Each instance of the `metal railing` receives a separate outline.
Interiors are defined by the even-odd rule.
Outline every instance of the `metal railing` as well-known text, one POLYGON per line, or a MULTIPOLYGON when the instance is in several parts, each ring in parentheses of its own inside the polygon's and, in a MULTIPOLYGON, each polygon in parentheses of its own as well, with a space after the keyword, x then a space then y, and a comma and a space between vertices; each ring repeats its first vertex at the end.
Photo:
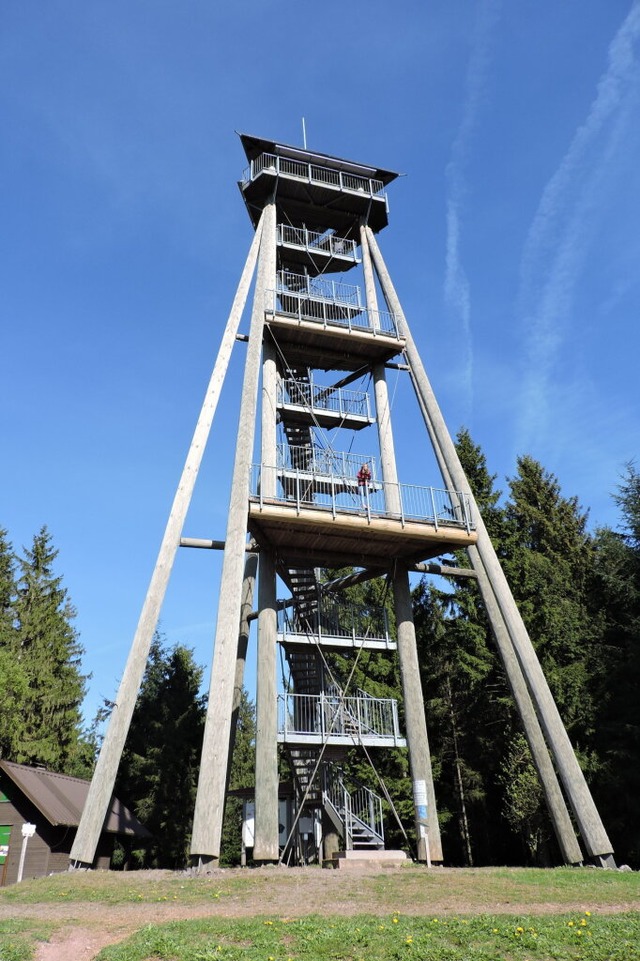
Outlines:
POLYGON ((283 443, 277 445, 277 467, 288 470, 301 471, 313 475, 331 476, 337 485, 348 483, 351 489, 357 486, 357 475, 364 462, 369 468, 372 486, 378 485, 376 463, 372 456, 345 452, 314 446, 300 446, 283 443))
POLYGON ((337 414, 343 418, 349 416, 365 418, 372 421, 369 394, 365 391, 359 391, 329 386, 323 386, 307 381, 298 381, 294 379, 287 379, 279 382, 277 400, 278 404, 302 407, 307 410, 319 410, 337 414))
POLYGON ((342 821, 344 829, 345 850, 353 850, 355 836, 360 828, 372 832, 381 847, 384 843, 384 828, 382 799, 370 789, 358 782, 355 790, 350 790, 340 774, 332 770, 331 765, 324 765, 323 774, 323 800, 330 803, 342 821))
POLYGON ((377 488, 344 483, 349 477, 331 474, 320 476, 293 464, 288 468, 281 465, 277 468, 252 465, 250 479, 250 498, 263 504, 261 478, 262 472, 277 475, 277 491, 268 501, 286 504, 298 510, 311 507, 331 512, 334 516, 339 513, 354 513, 372 517, 384 517, 430 524, 437 529, 448 526, 465 529, 469 532, 476 527, 471 514, 470 494, 429 487, 379 482, 377 488), (385 491, 396 487, 399 496, 400 512, 386 509, 385 491))
POLYGON ((262 153, 250 162, 243 174, 243 185, 248 184, 264 173, 302 180, 353 193, 363 193, 373 198, 385 198, 384 185, 382 181, 353 174, 316 164, 307 163, 268 153, 262 153))
POLYGON ((321 232, 310 231, 302 227, 295 227, 283 224, 277 224, 277 244, 305 249, 313 253, 325 254, 331 257, 337 257, 359 263, 361 259, 357 252, 357 243, 353 240, 340 237, 330 231, 321 232))
POLYGON ((394 742, 405 740, 400 736, 397 703, 394 699, 383 699, 366 696, 350 697, 323 693, 316 695, 284 693, 278 695, 278 733, 285 741, 297 735, 312 735, 324 738, 331 736, 352 737, 356 743, 361 738, 377 738, 388 739, 394 742))
POLYGON ((308 297, 319 298, 336 304, 345 305, 361 310, 362 306, 360 287, 325 277, 312 277, 286 270, 280 270, 277 275, 277 292, 294 293, 308 297))
POLYGON ((318 323, 326 327, 338 327, 388 336, 400 339, 394 315, 390 312, 370 309, 309 296, 305 292, 266 291, 266 308, 269 312, 303 321, 318 323))
POLYGON ((367 609, 325 596, 320 599, 319 603, 308 604, 297 604, 292 607, 278 611, 278 630, 279 634, 306 636, 311 635, 320 639, 324 636, 358 640, 381 640, 393 645, 389 630, 388 615, 384 607, 367 609))

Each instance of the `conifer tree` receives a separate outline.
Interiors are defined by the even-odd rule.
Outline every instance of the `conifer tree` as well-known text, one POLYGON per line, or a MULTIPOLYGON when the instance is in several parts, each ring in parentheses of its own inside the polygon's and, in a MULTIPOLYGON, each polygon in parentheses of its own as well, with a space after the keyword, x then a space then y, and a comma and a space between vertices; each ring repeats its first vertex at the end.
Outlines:
POLYGON ((20 719, 11 758, 20 763, 33 764, 40 763, 52 770, 66 772, 76 768, 82 751, 81 706, 85 691, 85 677, 81 672, 80 661, 82 650, 72 623, 75 613, 60 577, 54 575, 53 568, 58 552, 53 548, 51 534, 45 526, 33 539, 32 548, 25 550, 24 558, 18 558, 18 573, 15 602, 13 608, 16 628, 7 647, 18 665, 26 686, 20 697, 20 719))
MULTIPOLYGON (((255 787, 255 706, 243 688, 238 712, 234 742, 234 747, 229 776, 229 790, 241 789, 255 787)), ((241 838, 243 801, 240 797, 227 795, 221 840, 220 863, 223 866, 239 865, 241 858, 241 838)))
POLYGON ((15 756, 19 734, 23 721, 22 704, 27 692, 27 685, 21 663, 17 657, 18 645, 14 610, 16 586, 15 581, 15 565, 12 547, 5 530, 0 529, 0 717, 0 756, 11 760, 15 756))
POLYGON ((593 541, 587 531, 587 512, 582 510, 576 497, 565 498, 562 494, 558 480, 533 459, 525 456, 518 459, 518 475, 510 481, 510 498, 506 506, 509 537, 504 564, 513 593, 568 731, 586 763, 590 746, 593 710, 588 680, 595 652, 598 633, 587 604, 589 575, 594 561, 593 541))
MULTIPOLYGON (((496 818, 488 817, 488 811, 497 809, 497 767, 502 749, 501 745, 511 724, 511 711, 505 679, 493 645, 490 630, 475 579, 455 578, 445 583, 424 579, 414 593, 414 606, 423 684, 436 782, 441 826, 449 862, 461 864, 487 863, 497 855, 508 860, 496 818)), ((490 475, 482 449, 474 444, 468 431, 463 429, 457 436, 456 447, 472 491, 494 544, 498 548, 504 536, 504 515, 498 504, 501 492, 494 488, 495 475, 490 475)), ((468 567, 468 555, 462 552, 455 558, 460 567, 468 567)))
POLYGON ((595 706, 595 741, 602 768, 594 788, 594 793, 618 857, 636 867, 640 866, 640 828, 637 817, 637 800, 640 795, 640 713, 638 698, 640 687, 640 475, 633 464, 628 464, 615 498, 621 513, 621 532, 601 528, 595 535, 595 559, 589 591, 592 618, 600 627, 602 638, 592 676, 593 699, 595 706))
POLYGON ((154 638, 116 781, 115 793, 135 814, 153 836, 144 848, 136 852, 135 865, 141 867, 180 869, 187 864, 205 712, 205 699, 199 692, 203 671, 194 661, 192 650, 180 645, 168 649, 157 633, 154 638))

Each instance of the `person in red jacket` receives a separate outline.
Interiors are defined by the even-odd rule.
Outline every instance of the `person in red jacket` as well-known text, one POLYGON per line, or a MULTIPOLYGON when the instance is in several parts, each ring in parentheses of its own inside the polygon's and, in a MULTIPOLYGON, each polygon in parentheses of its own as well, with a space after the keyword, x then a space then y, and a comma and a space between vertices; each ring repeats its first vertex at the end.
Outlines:
POLYGON ((360 468, 356 476, 357 476, 358 486, 363 505, 365 504, 368 492, 368 486, 371 479, 371 472, 369 467, 365 461, 360 468))

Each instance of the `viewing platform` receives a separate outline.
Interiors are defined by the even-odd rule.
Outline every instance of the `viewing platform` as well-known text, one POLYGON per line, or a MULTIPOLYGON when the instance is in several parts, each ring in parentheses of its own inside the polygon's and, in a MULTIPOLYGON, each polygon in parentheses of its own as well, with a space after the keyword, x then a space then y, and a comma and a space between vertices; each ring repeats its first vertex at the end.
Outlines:
POLYGON ((357 475, 364 461, 369 467, 370 477, 367 487, 370 493, 379 492, 383 487, 377 476, 376 459, 370 455, 354 454, 337 451, 312 445, 300 446, 281 444, 277 446, 278 466, 277 476, 286 497, 296 499, 300 491, 300 483, 302 474, 306 477, 304 499, 309 500, 316 495, 331 495, 348 494, 351 498, 364 504, 364 490, 360 488, 357 475))
POLYGON ((367 695, 343 697, 338 694, 288 694, 278 694, 278 742, 298 746, 327 743, 331 745, 354 745, 363 744, 370 747, 406 747, 406 739, 400 735, 397 702, 392 699, 373 698, 367 695))
POLYGON ((318 274, 326 270, 331 261, 331 271, 345 271, 362 262, 357 243, 352 239, 340 236, 329 230, 321 232, 308 230, 304 227, 295 227, 284 224, 277 224, 276 244, 286 251, 286 262, 304 267, 313 274, 318 274))
POLYGON ((306 605, 295 605, 278 611, 278 641, 288 648, 303 645, 319 645, 325 648, 338 650, 343 649, 393 650, 397 648, 396 641, 390 636, 387 613, 385 608, 363 610, 357 606, 327 597, 322 597, 320 603, 310 608, 306 605))
POLYGON ((282 419, 289 423, 319 426, 325 428, 341 427, 352 430, 359 430, 376 422, 375 414, 372 412, 369 394, 363 391, 319 385, 309 381, 286 379, 279 383, 276 403, 282 419))
POLYGON ((285 483, 277 477, 282 470, 254 465, 251 470, 248 527, 255 540, 278 550, 291 566, 307 567, 312 566, 385 566, 396 557, 410 564, 474 545, 477 539, 467 494, 428 487, 397 484, 401 512, 393 513, 386 509, 384 486, 381 481, 379 490, 346 490, 343 477, 322 479, 323 491, 312 472, 292 469, 286 472, 285 483), (266 498, 261 480, 262 471, 268 471, 267 479, 275 493, 266 498))
POLYGON ((385 186, 398 176, 392 172, 296 147, 241 134, 241 140, 249 163, 239 184, 252 222, 256 226, 262 209, 275 192, 277 206, 286 213, 288 221, 294 225, 308 223, 313 215, 314 228, 345 228, 345 233, 363 216, 376 233, 388 224, 388 207, 385 186))
POLYGON ((385 362, 403 351, 405 343, 398 330, 394 316, 391 312, 374 310, 341 300, 312 294, 307 290, 280 289, 266 292, 266 320, 278 345, 285 351, 290 364, 294 366, 306 366, 309 357, 313 355, 315 368, 330 370, 352 370, 359 366, 385 362))

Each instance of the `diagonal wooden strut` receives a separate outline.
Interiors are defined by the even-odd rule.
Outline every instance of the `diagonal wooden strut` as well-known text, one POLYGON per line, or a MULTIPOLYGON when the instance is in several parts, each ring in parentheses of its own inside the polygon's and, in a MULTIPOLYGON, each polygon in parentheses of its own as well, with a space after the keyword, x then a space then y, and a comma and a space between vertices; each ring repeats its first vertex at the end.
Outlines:
MULTIPOLYGON (((581 833, 588 854, 610 867, 613 862, 611 845, 563 724, 539 662, 478 509, 472 498, 478 535, 477 552, 507 634, 525 678, 539 718, 581 833)), ((410 332, 399 301, 372 231, 367 227, 367 234, 378 277, 390 310, 395 313, 402 325, 401 333, 406 338, 406 354, 415 388, 440 464, 445 467, 454 489, 467 489, 468 483, 410 332)), ((573 847, 567 838, 567 848, 573 847)))
POLYGON ((250 471, 252 459, 265 314, 266 292, 274 282, 271 253, 275 248, 275 203, 269 202, 260 217, 263 224, 241 403, 220 589, 210 686, 192 834, 191 853, 198 867, 219 857, 224 807, 227 764, 228 760, 238 628, 241 610, 248 514, 250 471))
POLYGON ((171 510, 117 695, 70 856, 71 867, 92 865, 114 787, 118 769, 147 661, 151 644, 180 540, 184 523, 205 449, 255 268, 262 232, 262 218, 252 242, 231 309, 171 510))

